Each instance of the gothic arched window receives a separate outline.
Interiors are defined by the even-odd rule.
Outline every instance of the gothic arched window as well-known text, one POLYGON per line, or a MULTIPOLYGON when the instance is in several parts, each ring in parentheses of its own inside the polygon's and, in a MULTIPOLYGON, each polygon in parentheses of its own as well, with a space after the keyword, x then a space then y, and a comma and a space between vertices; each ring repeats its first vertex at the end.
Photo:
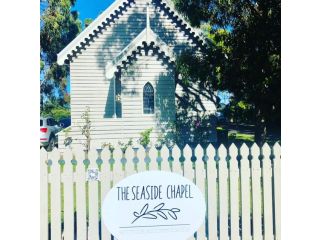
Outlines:
POLYGON ((154 90, 152 85, 149 82, 145 84, 143 90, 143 113, 146 114, 154 114, 154 90))

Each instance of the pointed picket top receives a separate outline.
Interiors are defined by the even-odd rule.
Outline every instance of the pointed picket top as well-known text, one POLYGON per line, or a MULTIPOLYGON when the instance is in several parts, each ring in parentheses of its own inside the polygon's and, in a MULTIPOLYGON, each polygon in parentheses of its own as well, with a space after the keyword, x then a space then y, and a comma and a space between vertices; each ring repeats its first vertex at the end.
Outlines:
POLYGON ((208 161, 213 161, 216 153, 216 151, 213 145, 210 143, 207 148, 206 152, 208 157, 208 161))
POLYGON ((88 153, 88 157, 90 160, 93 159, 97 159, 98 155, 97 151, 96 151, 93 149, 91 149, 88 153))
POLYGON ((172 150, 173 161, 172 164, 172 171, 178 174, 183 175, 183 170, 180 160, 181 152, 180 148, 176 145, 175 145, 172 150))
POLYGON ((237 155, 238 157, 238 149, 234 143, 233 142, 229 148, 230 162, 230 169, 233 170, 237 170, 238 168, 237 155))
POLYGON ((254 170, 256 170, 260 169, 260 159, 259 161, 260 150, 259 146, 255 143, 254 143, 251 148, 252 162, 252 166, 254 170))
POLYGON ((63 158, 67 164, 73 160, 74 156, 74 155, 71 149, 65 149, 63 153, 63 158))
POLYGON ((134 153, 134 151, 132 147, 128 147, 125 154, 127 160, 127 164, 129 163, 133 163, 134 153))
POLYGON ((49 161, 48 156, 49 154, 48 153, 43 147, 40 151, 40 162, 41 170, 41 174, 45 174, 43 175, 47 176, 47 168, 49 164, 48 159, 49 161))
POLYGON ((260 150, 259 146, 255 143, 254 143, 251 148, 251 156, 252 154, 253 158, 257 158, 257 160, 260 154, 260 150))
POLYGON ((40 150, 40 153, 43 154, 43 155, 48 153, 44 147, 43 146, 40 150))
POLYGON ((149 151, 150 162, 149 165, 149 170, 158 170, 158 164, 157 159, 158 153, 157 149, 153 146, 152 146, 149 151))
POLYGON ((60 159, 60 153, 58 149, 56 148, 55 148, 50 152, 49 153, 49 159, 52 160, 53 165, 54 164, 58 163, 58 162, 60 159))
POLYGON ((152 146, 149 150, 149 155, 151 159, 151 157, 156 158, 158 154, 157 148, 156 150, 155 146, 152 146))
POLYGON ((281 156, 281 147, 279 143, 277 142, 276 142, 273 147, 273 153, 275 157, 276 158, 280 158, 281 156))
POLYGON ((111 155, 111 153, 108 147, 104 147, 101 153, 101 156, 103 163, 109 162, 107 161, 110 159, 111 155))
POLYGON ((168 161, 169 155, 169 148, 165 145, 164 145, 161 150, 161 154, 163 161, 168 161))
POLYGON ((172 155, 174 159, 174 161, 179 161, 179 160, 181 153, 180 149, 177 145, 174 145, 173 149, 172 147, 172 155))
POLYGON ((186 144, 183 150, 185 159, 185 161, 190 161, 190 159, 192 155, 192 151, 191 147, 187 144, 186 144))
POLYGON ((113 152, 114 154, 114 158, 118 158, 116 159, 120 161, 122 155, 122 151, 118 145, 117 148, 116 146, 113 152))
POLYGON ((90 166, 92 167, 96 167, 97 163, 96 165, 96 161, 98 158, 98 152, 92 149, 91 149, 88 154, 88 158, 90 162, 89 164, 89 168, 90 166))
POLYGON ((231 158, 231 161, 237 160, 236 157, 237 159, 238 153, 238 149, 234 143, 232 143, 229 148, 229 154, 231 158))
POLYGON ((133 147, 136 149, 137 149, 137 156, 139 160, 139 162, 144 161, 145 154, 145 150, 143 146, 137 144, 137 145, 133 147))
POLYGON ((48 159, 48 152, 42 147, 40 150, 40 158, 41 162, 47 163, 48 159))
POLYGON ((169 154, 169 148, 165 145, 164 145, 161 150, 161 158, 162 156, 161 169, 163 171, 171 171, 170 167, 170 163, 169 163, 168 159, 170 155, 169 154))
POLYGON ((240 148, 240 157, 241 155, 240 165, 242 169, 248 169, 249 165, 249 147, 244 143, 243 143, 240 148))
POLYGON ((262 154, 265 160, 266 159, 270 159, 271 151, 271 150, 270 146, 266 143, 264 143, 264 145, 262 147, 262 154))
POLYGON ((204 155, 204 151, 201 145, 199 143, 195 148, 195 154, 197 161, 202 161, 203 155, 204 155))
POLYGON ((221 144, 218 149, 218 155, 220 159, 220 161, 221 161, 225 162, 226 160, 227 155, 227 151, 226 147, 222 144, 221 144))
POLYGON ((80 167, 80 169, 84 168, 84 164, 83 162, 85 159, 85 153, 82 148, 78 147, 79 148, 75 148, 73 151, 75 155, 75 158, 77 162, 77 172, 80 167))
POLYGON ((243 143, 240 148, 240 154, 242 157, 242 159, 244 159, 248 158, 249 154, 249 150, 248 146, 244 143, 243 143))

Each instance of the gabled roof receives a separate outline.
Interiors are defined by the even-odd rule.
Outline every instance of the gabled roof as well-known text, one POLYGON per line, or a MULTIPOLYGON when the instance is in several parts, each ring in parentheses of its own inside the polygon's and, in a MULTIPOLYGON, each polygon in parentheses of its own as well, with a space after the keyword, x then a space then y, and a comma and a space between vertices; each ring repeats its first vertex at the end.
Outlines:
MULTIPOLYGON (((102 30, 112 25, 112 22, 120 16, 128 7, 132 7, 136 2, 133 0, 115 0, 115 2, 110 6, 101 14, 87 27, 57 55, 57 61, 59 65, 63 65, 66 60, 70 60, 73 56, 87 45, 96 38, 98 33, 102 32, 102 30)), ((204 42, 201 35, 200 31, 192 27, 184 20, 182 16, 173 11, 173 6, 166 0, 152 0, 151 2, 155 3, 159 6, 161 11, 165 11, 169 17, 176 19, 179 24, 183 26, 181 30, 186 32, 196 38, 198 43, 201 47, 204 42)))

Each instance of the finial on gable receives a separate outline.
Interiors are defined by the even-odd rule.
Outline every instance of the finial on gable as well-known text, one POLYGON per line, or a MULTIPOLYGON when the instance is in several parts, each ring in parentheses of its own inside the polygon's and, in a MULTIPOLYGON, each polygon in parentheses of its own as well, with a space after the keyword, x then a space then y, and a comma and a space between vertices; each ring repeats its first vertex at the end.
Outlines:
POLYGON ((150 18, 149 7, 149 3, 147 3, 147 7, 146 22, 146 32, 147 30, 146 38, 147 43, 148 41, 148 36, 150 32, 150 18))

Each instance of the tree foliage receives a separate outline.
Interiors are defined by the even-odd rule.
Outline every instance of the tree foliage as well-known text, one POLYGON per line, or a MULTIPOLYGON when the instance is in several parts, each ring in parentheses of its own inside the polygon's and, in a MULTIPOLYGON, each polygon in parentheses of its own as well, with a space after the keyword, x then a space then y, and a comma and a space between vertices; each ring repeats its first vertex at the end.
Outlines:
POLYGON ((61 119, 70 117, 70 110, 60 105, 58 101, 54 102, 49 101, 51 102, 47 102, 43 107, 41 114, 43 116, 50 116, 54 118, 57 121, 61 120, 61 119))
POLYGON ((94 20, 90 18, 86 18, 84 21, 85 28, 90 25, 93 21, 94 20))
POLYGON ((274 128, 280 128, 281 97, 280 68, 281 34, 281 13, 280 0, 230 0, 226 1, 216 0, 197 0, 193 1, 177 0, 173 0, 178 11, 182 12, 189 20, 192 25, 197 26, 201 26, 204 21, 207 27, 206 36, 210 40, 209 44, 210 48, 203 59, 196 59, 199 63, 191 63, 187 56, 181 56, 182 62, 178 68, 182 68, 184 79, 189 81, 194 79, 193 73, 201 71, 200 77, 203 81, 208 82, 213 81, 212 86, 222 90, 227 90, 233 93, 235 102, 243 101, 254 108, 254 120, 256 124, 256 141, 262 141, 267 130, 274 128), (201 62, 203 67, 199 71, 198 67, 201 62))
POLYGON ((78 19, 78 15, 76 11, 71 11, 71 7, 75 4, 75 0, 47 0, 46 8, 41 17, 40 45, 41 49, 40 56, 41 85, 40 84, 41 102, 41 111, 43 111, 46 104, 53 104, 57 103, 61 106, 65 106, 68 104, 69 100, 66 89, 69 70, 68 66, 59 66, 57 63, 57 54, 73 40, 78 35, 81 30, 81 23, 78 19))

